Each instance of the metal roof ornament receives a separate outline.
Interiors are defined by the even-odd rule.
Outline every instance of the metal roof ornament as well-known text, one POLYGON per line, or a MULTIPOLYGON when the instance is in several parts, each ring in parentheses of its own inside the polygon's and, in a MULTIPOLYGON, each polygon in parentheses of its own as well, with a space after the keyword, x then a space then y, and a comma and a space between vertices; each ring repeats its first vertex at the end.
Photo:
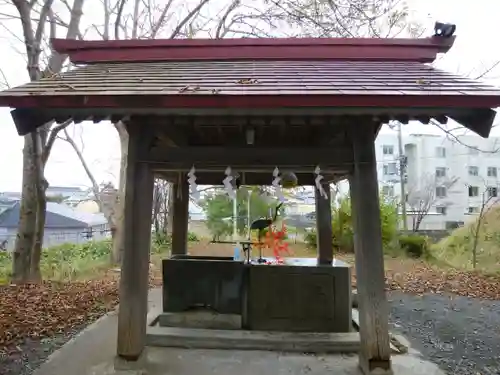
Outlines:
POLYGON ((445 23, 439 22, 435 22, 434 31, 434 36, 439 37, 448 38, 452 37, 454 33, 456 30, 456 25, 454 24, 445 23))

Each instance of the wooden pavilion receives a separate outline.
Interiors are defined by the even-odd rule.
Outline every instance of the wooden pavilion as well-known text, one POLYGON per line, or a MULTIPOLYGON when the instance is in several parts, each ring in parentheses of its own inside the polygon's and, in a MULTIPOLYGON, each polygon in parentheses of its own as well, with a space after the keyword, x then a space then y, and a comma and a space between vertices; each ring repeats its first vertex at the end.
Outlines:
MULTIPOLYGON (((67 55, 78 68, 1 92, 0 105, 13 108, 12 115, 19 134, 26 135, 50 121, 123 121, 130 135, 126 178, 125 219, 126 240, 121 279, 117 355, 130 361, 138 360, 145 347, 153 178, 157 173, 173 182, 178 195, 174 208, 173 254, 185 254, 187 250, 188 187, 184 174, 195 165, 199 184, 221 184, 227 165, 243 173, 244 184, 270 184, 274 167, 295 172, 301 185, 314 185, 314 168, 319 165, 327 181, 349 178, 355 225, 355 251, 361 339, 360 366, 367 375, 375 368, 391 369, 388 328, 388 305, 386 300, 377 175, 374 141, 382 124, 394 119, 405 123, 414 119, 427 124, 431 119, 443 123, 452 118, 483 137, 488 137, 496 112, 491 109, 500 106, 500 91, 471 80, 451 75, 430 66, 438 54, 450 50, 455 37, 435 37, 420 39, 259 39, 195 40, 51 41, 55 51, 67 55), (255 136, 250 143, 246 135, 250 129, 255 136)), ((318 264, 332 264, 332 250, 330 200, 317 197, 318 264)))

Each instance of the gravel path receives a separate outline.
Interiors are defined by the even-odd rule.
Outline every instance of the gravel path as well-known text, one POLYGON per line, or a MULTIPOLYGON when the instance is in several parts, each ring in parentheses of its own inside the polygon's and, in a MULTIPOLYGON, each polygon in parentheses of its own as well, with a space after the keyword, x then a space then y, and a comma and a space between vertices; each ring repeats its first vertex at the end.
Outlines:
POLYGON ((403 334, 411 343, 414 348, 421 352, 424 357, 440 366, 445 372, 451 375, 495 375, 500 374, 500 301, 485 301, 464 297, 455 296, 425 295, 421 297, 392 291, 389 296, 391 311, 390 320, 391 328, 403 334))
POLYGON ((26 340, 23 344, 19 346, 20 351, 17 353, 11 353, 10 355, 0 352, 0 375, 31 375, 35 369, 39 366, 54 352, 60 348, 74 336, 86 327, 82 326, 64 334, 56 335, 50 338, 46 338, 41 340, 26 340))

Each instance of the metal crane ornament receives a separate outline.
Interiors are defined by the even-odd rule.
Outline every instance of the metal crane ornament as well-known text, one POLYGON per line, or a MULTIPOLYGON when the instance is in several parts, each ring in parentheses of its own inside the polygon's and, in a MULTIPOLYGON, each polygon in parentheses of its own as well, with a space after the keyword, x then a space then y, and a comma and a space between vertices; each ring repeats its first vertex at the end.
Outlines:
POLYGON ((250 230, 257 230, 257 234, 259 247, 259 257, 257 261, 259 263, 263 263, 267 262, 262 258, 262 238, 264 234, 264 230, 271 227, 271 226, 276 220, 280 209, 284 202, 280 202, 276 207, 274 214, 272 218, 263 218, 253 221, 250 227, 250 230))

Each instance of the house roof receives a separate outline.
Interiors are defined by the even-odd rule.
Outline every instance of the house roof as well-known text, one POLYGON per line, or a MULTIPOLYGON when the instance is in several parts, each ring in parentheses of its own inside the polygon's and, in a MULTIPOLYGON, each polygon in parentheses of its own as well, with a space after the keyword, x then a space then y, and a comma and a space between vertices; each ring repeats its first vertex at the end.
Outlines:
POLYGON ((74 193, 83 192, 83 190, 82 189, 78 187, 62 186, 50 186, 47 188, 47 192, 61 192, 74 193))
POLYGON ((496 112, 490 109, 500 106, 500 91, 490 86, 441 71, 425 64, 433 61, 438 53, 448 51, 453 44, 454 38, 433 37, 420 39, 339 39, 328 38, 284 39, 170 40, 82 41, 53 39, 53 47, 60 53, 68 54, 73 63, 88 64, 83 67, 8 90, 0 93, 0 105, 24 109, 13 114, 19 134, 26 134, 51 119, 50 109, 68 109, 74 118, 80 112, 87 110, 79 121, 88 118, 88 111, 99 109, 109 115, 140 109, 153 112, 157 109, 183 109, 203 108, 208 109, 247 108, 258 109, 281 108, 400 108, 403 112, 415 109, 441 110, 440 114, 449 116, 483 136, 488 136, 496 112), (25 113, 28 108, 37 109, 37 113, 25 113))
MULTIPOLYGON (((91 214, 77 211, 63 204, 52 202, 47 202, 47 211, 45 229, 69 229, 73 228, 77 229, 100 225, 106 224, 107 222, 103 214, 91 214)), ((0 214, 0 227, 9 228, 17 228, 19 223, 20 203, 16 202, 15 204, 0 214)))

